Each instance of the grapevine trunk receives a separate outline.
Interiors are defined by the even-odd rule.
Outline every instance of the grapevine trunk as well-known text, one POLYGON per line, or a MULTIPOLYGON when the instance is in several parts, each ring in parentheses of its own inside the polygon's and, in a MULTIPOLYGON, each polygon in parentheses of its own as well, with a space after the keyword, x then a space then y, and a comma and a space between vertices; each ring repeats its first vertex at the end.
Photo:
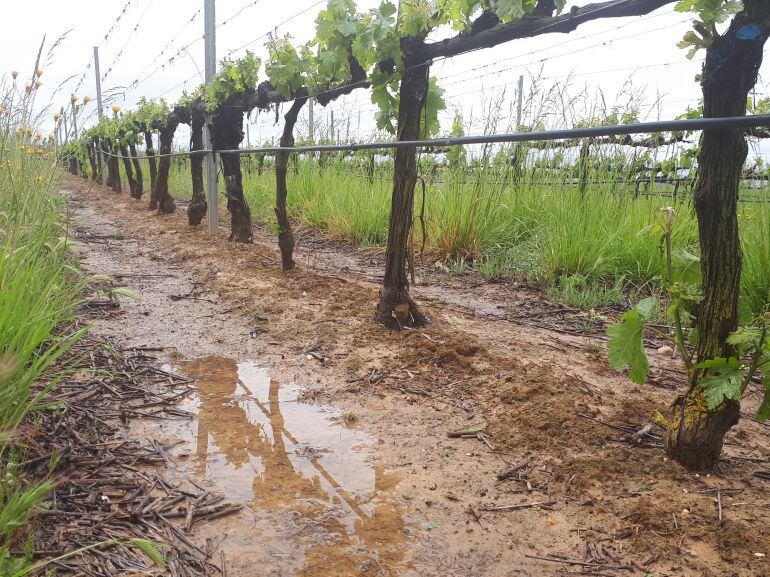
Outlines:
POLYGON ((158 207, 157 184, 157 179, 158 175, 157 170, 157 166, 153 144, 152 133, 149 131, 144 131, 144 136, 150 174, 150 197, 149 210, 156 210, 158 207))
POLYGON ((127 180, 129 185, 130 195, 133 198, 140 198, 141 195, 137 197, 136 183, 133 172, 131 160, 128 155, 128 150, 126 146, 121 146, 120 152, 127 180))
MULTIPOLYGON (((710 130, 703 133, 698 161, 699 168, 695 188, 695 210, 698 218, 703 295, 697 319, 698 339, 696 354, 698 362, 737 355, 734 347, 727 343, 727 338, 738 326, 738 304, 742 259, 737 217, 739 180, 749 149, 742 130, 710 130)), ((757 80, 757 73, 762 62, 764 45, 770 32, 770 3, 763 0, 747 0, 742 11, 735 16, 728 30, 722 35, 716 37, 708 49, 701 82, 704 99, 704 117, 742 116, 746 114, 747 97, 757 80)), ((727 401, 713 411, 708 409, 700 382, 705 373, 697 369, 693 374, 689 390, 676 404, 674 419, 666 435, 665 446, 669 455, 691 470, 711 470, 718 461, 726 432, 738 422, 740 408, 737 402, 727 401)))
POLYGON ((135 183, 135 198, 140 199, 143 195, 144 192, 143 187, 143 175, 139 161, 135 143, 129 143, 129 150, 134 171, 135 183))
MULTIPOLYGON (((207 203, 205 193, 203 170, 204 155, 191 155, 190 162, 192 185, 192 197, 188 209, 188 222, 190 226, 195 226, 200 224, 205 216, 207 211, 207 203)), ((192 111, 190 122, 191 128, 191 151, 200 150, 204 149, 203 136, 203 129, 205 120, 203 114, 198 111, 192 111)))
MULTIPOLYGON (((276 201, 275 212, 279 229, 278 242, 281 254, 283 271, 294 269, 295 264, 293 260, 294 238, 292 229, 287 210, 287 177, 289 157, 289 152, 277 152, 275 163, 276 185, 276 201)), ((301 98, 294 101, 288 112, 284 116, 285 122, 280 142, 280 147, 293 147, 295 142, 293 133, 299 112, 308 99, 301 98)))
MULTIPOLYGON (((226 186, 227 203, 231 216, 231 230, 230 241, 246 243, 252 243, 251 214, 243 193, 242 175, 240 163, 240 154, 221 154, 222 168, 226 186)), ((215 149, 220 150, 238 149, 243 138, 243 110, 239 107, 229 107, 225 105, 213 115, 210 130, 212 143, 215 149)))
MULTIPOLYGON (((407 276, 407 253, 413 214, 414 191, 417 179, 416 147, 396 149, 394 164, 394 178, 385 261, 385 271, 383 285, 380 291, 380 299, 376 314, 377 321, 390 328, 399 328, 403 326, 421 326, 427 324, 429 318, 421 312, 409 295, 409 284, 407 276)), ((412 62, 408 55, 422 44, 422 40, 417 38, 402 38, 402 51, 404 58, 404 71, 401 82, 398 127, 398 141, 420 139, 421 116, 429 85, 428 65, 420 62, 412 62)))
POLYGON ((174 200, 169 193, 168 186, 168 180, 171 161, 170 157, 161 155, 171 154, 173 137, 179 122, 175 115, 169 115, 167 122, 159 131, 159 135, 160 145, 159 152, 161 156, 158 167, 157 190, 158 212, 162 214, 169 214, 174 212, 176 208, 174 200))

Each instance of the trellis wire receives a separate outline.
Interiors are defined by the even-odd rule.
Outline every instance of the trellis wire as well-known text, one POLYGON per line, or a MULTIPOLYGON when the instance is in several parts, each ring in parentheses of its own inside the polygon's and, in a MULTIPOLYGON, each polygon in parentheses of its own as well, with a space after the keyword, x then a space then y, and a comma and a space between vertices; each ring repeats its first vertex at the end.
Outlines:
MULTIPOLYGON (((265 153, 269 154, 281 152, 297 153, 310 152, 330 152, 458 146, 477 144, 527 142, 599 137, 670 132, 686 132, 702 130, 724 130, 744 128, 770 127, 770 115, 752 115, 748 116, 691 119, 684 119, 579 128, 455 137, 422 140, 374 142, 354 144, 324 145, 315 145, 291 147, 263 147, 213 151, 209 149, 163 154, 155 154, 155 158, 201 155, 213 152, 220 154, 240 154, 265 153)), ((120 158, 133 158, 105 151, 107 155, 120 158)))

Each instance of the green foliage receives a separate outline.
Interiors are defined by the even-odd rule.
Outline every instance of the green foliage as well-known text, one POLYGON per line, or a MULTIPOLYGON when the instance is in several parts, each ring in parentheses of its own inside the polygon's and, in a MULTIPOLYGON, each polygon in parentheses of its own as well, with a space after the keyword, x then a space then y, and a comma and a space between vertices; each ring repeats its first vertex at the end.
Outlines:
POLYGON ((41 503, 53 488, 53 483, 48 481, 26 488, 21 486, 21 482, 16 476, 15 472, 7 471, 0 481, 0 575, 23 575, 27 573, 30 567, 31 559, 27 554, 17 557, 12 554, 11 547, 15 537, 23 532, 33 509, 41 503))
POLYGON ((315 76, 315 86, 327 86, 333 83, 342 81, 350 77, 350 69, 349 58, 352 53, 352 47, 359 25, 360 16, 356 12, 355 2, 351 0, 329 0, 326 9, 321 11, 316 19, 316 35, 311 44, 317 48, 315 76))
POLYGON ((744 377, 741 392, 745 389, 756 375, 760 374, 760 381, 764 390, 764 398, 755 418, 762 423, 770 418, 770 311, 757 317, 749 324, 743 325, 728 338, 728 343, 736 347, 740 356, 744 357, 748 356, 751 360, 744 377))
MULTIPOLYGON (((29 483, 23 477, 18 463, 25 459, 23 450, 15 445, 22 442, 18 433, 28 415, 43 408, 46 395, 61 377, 54 365, 83 333, 72 326, 76 309, 82 302, 84 283, 73 268, 75 257, 67 237, 66 200, 58 191, 59 174, 50 151, 29 146, 22 133, 6 123, 0 134, 0 281, 0 460, 0 575, 22 575, 30 572, 31 553, 23 543, 25 526, 32 511, 53 487, 49 482, 29 483)), ((15 107, 7 111, 12 118, 24 118, 27 111, 15 107)), ((74 153, 86 140, 82 140, 69 148, 74 153)))
POLYGON ((371 100, 379 109, 376 114, 377 129, 385 130, 393 135, 396 131, 394 121, 397 115, 399 99, 398 97, 399 79, 398 75, 394 73, 388 73, 380 71, 376 71, 370 75, 370 80, 372 88, 371 100))
POLYGON ((446 107, 445 101, 443 97, 445 91, 438 86, 436 77, 430 77, 429 86, 423 113, 423 125, 421 131, 423 138, 427 138, 437 135, 440 130, 440 122, 437 114, 446 107))
POLYGON ((205 92, 205 85, 200 85, 190 93, 184 91, 177 102, 177 106, 183 108, 189 108, 195 105, 203 100, 205 92))
MULTIPOLYGON (((401 3, 400 24, 399 28, 404 36, 425 37, 431 31, 441 25, 450 24, 454 30, 463 31, 470 31, 473 22, 482 12, 491 11, 503 22, 508 22, 519 19, 531 13, 536 6, 538 0, 403 0, 401 3)), ((566 6, 566 0, 556 0, 555 3, 558 13, 566 6)))
POLYGON ((547 292, 549 298, 559 302, 564 302, 583 309, 594 309, 598 307, 616 305, 620 304, 623 298, 624 278, 617 278, 611 283, 600 282, 579 274, 563 275, 547 292))
POLYGON ((284 98, 290 99, 296 90, 306 85, 309 73, 313 65, 309 51, 305 50, 304 56, 300 57, 295 48, 285 38, 268 42, 269 57, 265 66, 265 70, 271 83, 284 98))
POLYGON ((643 338, 644 322, 650 319, 655 309, 659 306, 656 298, 650 297, 641 301, 632 309, 621 315, 621 322, 612 325, 607 329, 607 333, 610 338, 608 349, 610 363, 615 370, 623 370, 630 366, 630 377, 636 384, 645 384, 649 371, 649 363, 644 349, 643 338))
POLYGON ((742 7, 742 2, 739 0, 680 0, 675 7, 675 10, 679 12, 695 12, 702 22, 719 24, 725 21, 731 16, 739 11, 742 7))
POLYGON ((398 65, 401 61, 401 54, 395 16, 397 9, 393 3, 387 0, 382 2, 379 7, 371 10, 358 18, 355 37, 351 45, 354 56, 365 70, 369 70, 377 64, 391 61, 398 65))
POLYGON ((403 0, 400 2, 399 21, 399 30, 402 35, 408 37, 425 37, 435 27, 443 23, 446 19, 441 17, 445 14, 436 3, 429 0, 403 0))
POLYGON ((742 2, 738 0, 680 0, 674 9, 679 12, 694 12, 698 18, 694 24, 694 30, 686 32, 684 38, 676 45, 680 48, 688 50, 686 57, 691 60, 699 50, 709 48, 716 34, 716 25, 722 23, 742 9, 742 2))
POLYGON ((766 115, 770 114, 770 97, 765 97, 760 99, 755 102, 750 96, 748 102, 748 109, 751 114, 758 115, 766 115))
POLYGON ((707 400, 708 410, 713 411, 727 399, 739 401, 742 393, 743 374, 743 368, 739 360, 733 357, 727 358, 717 357, 698 364, 698 368, 708 372, 699 379, 699 384, 703 390, 707 400))
POLYGON ((256 88, 261 61, 252 52, 247 52, 245 56, 236 60, 223 60, 220 69, 209 84, 204 88, 204 97, 207 111, 214 111, 232 96, 256 88))
MULTIPOLYGON (((750 323, 742 326, 727 338, 727 344, 737 348, 738 357, 719 357, 703 360, 693 367, 693 353, 687 347, 697 341, 698 335, 694 328, 686 335, 686 326, 693 326, 699 303, 703 298, 697 257, 686 251, 672 251, 671 244, 675 214, 673 208, 668 207, 662 210, 666 216, 663 224, 647 227, 647 231, 663 230, 661 239, 667 263, 666 272, 666 286, 669 304, 667 313, 674 321, 674 334, 658 333, 670 339, 677 348, 692 376, 697 378, 696 383, 703 391, 709 411, 715 411, 727 400, 740 401, 744 392, 757 374, 762 374, 761 381, 764 389, 764 399, 756 415, 758 421, 770 420, 770 313, 765 312, 750 323), (749 365, 742 365, 740 358, 750 357, 749 365)), ((608 347, 610 364, 618 371, 630 365, 632 381, 642 384, 646 381, 649 366, 643 345, 644 323, 653 315, 655 303, 653 299, 646 299, 631 310, 623 314, 620 321, 606 329, 610 340, 608 347)))
POLYGON ((594 117, 579 120, 574 123, 574 128, 583 128, 601 126, 627 124, 639 123, 639 110, 635 108, 630 109, 626 109, 619 107, 614 107, 610 109, 609 113, 594 117))
POLYGON ((168 104, 165 99, 155 100, 148 100, 143 96, 139 101, 139 105, 135 112, 135 117, 138 123, 150 130, 158 127, 164 125, 170 111, 168 104))
MULTIPOLYGON (((447 160, 448 164, 451 169, 464 169, 467 165, 467 156, 463 146, 452 146, 447 154, 447 160)), ((465 133, 463 125, 463 117, 459 110, 456 110, 451 129, 447 136, 450 137, 461 137, 465 136, 465 133)))
POLYGON ((494 10, 498 17, 504 22, 508 22, 519 19, 533 11, 536 4, 536 0, 497 0, 494 4, 494 10))

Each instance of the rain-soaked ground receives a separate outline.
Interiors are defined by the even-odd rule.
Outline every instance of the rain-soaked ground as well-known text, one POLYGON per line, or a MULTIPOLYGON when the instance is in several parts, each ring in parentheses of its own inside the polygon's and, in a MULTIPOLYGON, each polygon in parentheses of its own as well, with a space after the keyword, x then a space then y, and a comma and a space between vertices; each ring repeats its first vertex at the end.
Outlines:
POLYGON ((162 435, 176 464, 171 470, 174 477, 183 477, 209 491, 222 493, 229 502, 243 505, 242 513, 220 524, 218 534, 206 535, 222 548, 231 567, 252 564, 269 564, 258 571, 283 575, 402 575, 407 568, 404 557, 406 540, 418 528, 392 494, 399 477, 372 463, 373 438, 355 428, 356 415, 302 400, 298 383, 281 384, 254 361, 211 356, 169 365, 174 371, 195 379, 197 392, 181 407, 195 413, 193 420, 166 422, 155 433, 162 435))
MULTIPOLYGON (((184 402, 193 419, 133 421, 126 440, 156 441, 166 447, 171 460, 153 472, 197 496, 202 489, 242 505, 240 513, 197 522, 186 537, 218 564, 218 546, 226 552, 227 577, 318 575, 540 577, 585 570, 608 574, 644 574, 707 577, 768 575, 767 485, 764 479, 768 453, 767 436, 753 418, 759 395, 747 398, 742 419, 725 446, 725 465, 718 475, 689 475, 667 460, 659 448, 630 446, 607 422, 642 428, 652 411, 670 405, 676 393, 667 387, 645 391, 609 369, 599 341, 555 334, 438 302, 426 303, 434 321, 427 330, 399 333, 386 332, 371 321, 377 298, 377 283, 350 278, 336 252, 318 260, 315 249, 306 252, 299 269, 285 275, 273 245, 228 243, 225 228, 216 239, 188 226, 183 214, 148 218, 145 203, 73 181, 73 203, 77 211, 80 264, 86 272, 111 275, 115 284, 141 293, 141 300, 121 299, 120 308, 95 320, 92 333, 127 350, 157 352, 173 370, 196 378, 196 393, 184 402), (448 433, 486 427, 492 447, 478 438, 451 438, 448 433), (498 473, 523 465, 514 478, 500 482, 498 473), (713 492, 721 490, 722 526, 713 492)), ((476 303, 480 289, 432 288, 446 292, 440 301, 476 303)), ((492 299, 505 306, 519 293, 502 284, 492 299)))

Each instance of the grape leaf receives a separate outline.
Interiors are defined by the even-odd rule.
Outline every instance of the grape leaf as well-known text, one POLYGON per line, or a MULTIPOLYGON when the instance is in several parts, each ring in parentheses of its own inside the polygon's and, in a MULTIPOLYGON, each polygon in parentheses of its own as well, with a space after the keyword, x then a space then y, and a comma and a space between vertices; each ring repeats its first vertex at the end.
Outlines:
POLYGON ((659 307, 659 300, 655 297, 648 297, 636 303, 635 309, 639 314, 642 321, 644 322, 650 320, 659 307))
POLYGON ((608 345, 608 354, 611 365, 617 371, 625 370, 630 364, 631 370, 629 375, 632 381, 638 384, 645 384, 649 370, 649 363, 644 348, 642 339, 643 333, 643 317, 637 307, 621 315, 621 322, 611 325, 607 330, 607 334, 610 338, 608 345))
POLYGON ((727 399, 738 401, 741 397, 742 391, 743 370, 740 361, 733 357, 728 358, 717 357, 698 364, 698 368, 707 370, 708 374, 700 378, 699 383, 706 396, 708 409, 712 412, 727 399))

